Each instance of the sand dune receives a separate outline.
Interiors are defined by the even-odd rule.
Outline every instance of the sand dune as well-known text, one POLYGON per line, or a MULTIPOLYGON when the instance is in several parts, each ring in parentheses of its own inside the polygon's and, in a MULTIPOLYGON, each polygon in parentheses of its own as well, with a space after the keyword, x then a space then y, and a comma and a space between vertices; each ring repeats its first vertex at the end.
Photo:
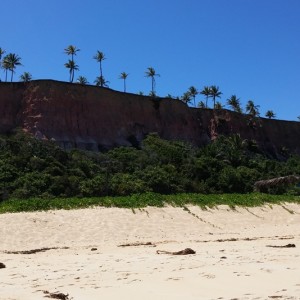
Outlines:
POLYGON ((225 206, 204 210, 191 205, 187 209, 170 207, 160 208, 149 207, 139 210, 111 208, 98 208, 68 211, 62 210, 45 212, 6 214, 0 215, 0 261, 7 267, 0 269, 0 300, 14 299, 23 300, 47 299, 45 291, 52 293, 58 292, 69 295, 68 299, 184 299, 300 299, 300 205, 290 204, 253 208, 239 208, 232 210, 225 206), (196 251, 196 255, 176 256, 156 253, 157 250, 178 251, 189 247, 196 251), (297 247, 284 248, 288 244, 293 244, 297 247), (130 244, 124 248, 119 246, 125 244, 130 244))

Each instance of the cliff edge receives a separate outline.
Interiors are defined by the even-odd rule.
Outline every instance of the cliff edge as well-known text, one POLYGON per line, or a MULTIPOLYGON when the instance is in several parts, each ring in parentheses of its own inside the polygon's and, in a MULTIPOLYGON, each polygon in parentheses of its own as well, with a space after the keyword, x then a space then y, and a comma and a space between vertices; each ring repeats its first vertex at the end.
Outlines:
POLYGON ((182 140, 198 146, 206 145, 219 135, 240 134, 242 139, 255 140, 263 151, 272 156, 279 157, 283 149, 300 154, 300 122, 273 120, 261 118, 253 120, 250 116, 236 113, 226 110, 219 110, 190 108, 181 101, 164 98, 154 98, 115 91, 110 89, 93 86, 67 83, 50 80, 38 80, 27 83, 8 83, 0 82, 0 133, 6 133, 18 127, 32 134, 41 139, 55 140, 63 149, 78 148, 96 151, 112 148, 118 146, 138 146, 143 139, 148 133, 157 132, 161 138, 169 140, 182 140))

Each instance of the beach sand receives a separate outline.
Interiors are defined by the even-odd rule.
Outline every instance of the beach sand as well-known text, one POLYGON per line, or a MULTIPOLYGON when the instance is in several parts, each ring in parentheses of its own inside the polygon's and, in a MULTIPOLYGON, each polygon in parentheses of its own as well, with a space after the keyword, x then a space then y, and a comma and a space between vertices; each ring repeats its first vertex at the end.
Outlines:
POLYGON ((48 299, 49 293, 61 293, 69 295, 68 299, 145 299, 188 299, 300 299, 300 205, 292 204, 285 204, 252 208, 237 208, 233 210, 225 206, 204 210, 194 206, 183 208, 168 207, 162 208, 149 207, 142 209, 97 208, 74 210, 62 210, 43 212, 7 214, 0 215, 0 261, 7 267, 0 269, 0 300, 23 300, 48 299), (156 250, 177 251, 190 247, 197 252, 193 255, 178 256, 166 254, 157 254, 156 250), (284 248, 288 244, 293 244, 297 247, 284 248), (120 244, 135 244, 121 248, 120 244))

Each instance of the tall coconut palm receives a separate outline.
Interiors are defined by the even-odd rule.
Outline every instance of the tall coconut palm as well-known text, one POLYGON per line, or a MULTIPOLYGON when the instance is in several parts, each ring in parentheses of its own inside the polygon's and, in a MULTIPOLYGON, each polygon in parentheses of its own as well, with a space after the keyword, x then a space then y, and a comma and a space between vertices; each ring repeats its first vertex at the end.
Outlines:
POLYGON ((3 67, 6 71, 6 82, 7 80, 7 70, 11 71, 11 83, 13 80, 13 76, 16 67, 22 65, 21 63, 21 59, 18 55, 13 53, 10 53, 4 57, 3 60, 2 65, 3 67))
POLYGON ((152 94, 155 93, 155 83, 156 85, 155 77, 158 76, 158 77, 161 75, 157 74, 156 73, 156 72, 154 68, 150 67, 148 67, 146 72, 144 73, 146 74, 145 77, 151 78, 152 84, 152 88, 151 90, 152 94))
POLYGON ((79 85, 80 84, 85 85, 89 83, 86 77, 82 76, 79 76, 76 81, 79 85))
POLYGON ((208 105, 208 99, 210 95, 210 88, 208 86, 204 86, 203 90, 199 93, 203 95, 206 97, 206 102, 205 106, 207 109, 208 105))
POLYGON ((20 77, 20 81, 24 82, 28 82, 32 80, 32 75, 28 72, 24 72, 20 77))
POLYGON ((1 63, 1 67, 5 70, 5 80, 7 83, 7 75, 9 68, 10 70, 10 66, 8 62, 8 60, 7 62, 4 58, 1 63))
POLYGON ((74 61, 74 56, 77 55, 75 54, 81 50, 75 47, 77 46, 69 45, 68 47, 64 49, 64 51, 67 55, 71 55, 71 60, 70 60, 66 63, 65 64, 66 67, 70 69, 70 82, 73 82, 74 76, 75 69, 76 70, 78 70, 78 65, 76 65, 74 61))
POLYGON ((196 106, 195 99, 199 92, 198 91, 194 86, 191 86, 188 91, 193 99, 194 105, 195 108, 196 106))
POLYGON ((108 85, 109 81, 105 80, 106 79, 102 76, 98 76, 94 82, 96 85, 97 86, 104 87, 108 87, 108 85))
POLYGON ((276 117, 275 113, 271 110, 268 110, 265 114, 266 117, 270 119, 275 118, 276 117))
POLYGON ((232 95, 231 97, 227 99, 227 105, 229 105, 233 110, 234 111, 240 113, 242 113, 242 110, 240 104, 240 100, 236 95, 232 95))
POLYGON ((126 80, 129 74, 125 72, 122 72, 119 77, 119 79, 122 79, 124 83, 124 92, 126 92, 126 80))
POLYGON ((215 108, 216 103, 215 102, 216 98, 220 98, 220 97, 222 94, 223 93, 219 91, 219 87, 214 85, 210 87, 210 97, 214 98, 213 99, 213 103, 214 103, 213 107, 215 108))
POLYGON ((74 56, 77 55, 75 54, 81 50, 75 47, 77 46, 69 45, 68 47, 64 49, 64 51, 67 55, 71 55, 71 60, 74 61, 74 56))
MULTIPOLYGON (((0 70, 2 67, 2 60, 1 62, 3 54, 5 54, 5 50, 0 47, 0 70)), ((1 82, 1 78, 0 76, 0 80, 1 82)))
POLYGON ((100 74, 99 78, 105 78, 103 77, 102 68, 102 61, 106 59, 106 58, 103 52, 102 52, 98 50, 97 49, 97 53, 92 57, 98 62, 99 62, 100 74))
POLYGON ((249 100, 246 105, 246 112, 250 115, 254 117, 259 116, 259 105, 255 105, 253 101, 251 100, 249 100))
POLYGON ((70 75, 69 80, 71 82, 73 82, 74 78, 74 73, 76 69, 76 71, 80 69, 79 68, 73 60, 69 60, 66 64, 65 62, 65 66, 68 70, 69 68, 69 75, 70 73, 69 77, 70 75))

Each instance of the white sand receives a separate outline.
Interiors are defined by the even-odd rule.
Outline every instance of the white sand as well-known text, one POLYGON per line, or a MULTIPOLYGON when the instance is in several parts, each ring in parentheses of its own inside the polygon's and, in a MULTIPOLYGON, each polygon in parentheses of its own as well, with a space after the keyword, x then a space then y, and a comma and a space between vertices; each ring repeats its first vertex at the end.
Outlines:
POLYGON ((295 204, 287 204, 281 206, 231 210, 224 206, 204 211, 197 207, 190 206, 188 211, 181 208, 148 208, 136 211, 113 208, 97 208, 80 210, 9 214, 0 215, 0 261, 7 267, 0 270, 0 300, 19 299, 25 300, 46 299, 43 291, 69 293, 69 299, 132 299, 182 299, 300 299, 300 206, 295 204), (156 250, 178 251, 189 247, 196 251, 196 255, 178 256, 156 254, 156 250), (10 254, 6 251, 20 251, 56 247, 60 248, 32 254, 10 254), (141 246, 119 247, 117 245, 134 242, 153 242, 156 246, 141 246), (291 243, 297 248, 273 248, 266 245, 281 246, 291 243), (91 251, 93 247, 98 249, 91 251))

